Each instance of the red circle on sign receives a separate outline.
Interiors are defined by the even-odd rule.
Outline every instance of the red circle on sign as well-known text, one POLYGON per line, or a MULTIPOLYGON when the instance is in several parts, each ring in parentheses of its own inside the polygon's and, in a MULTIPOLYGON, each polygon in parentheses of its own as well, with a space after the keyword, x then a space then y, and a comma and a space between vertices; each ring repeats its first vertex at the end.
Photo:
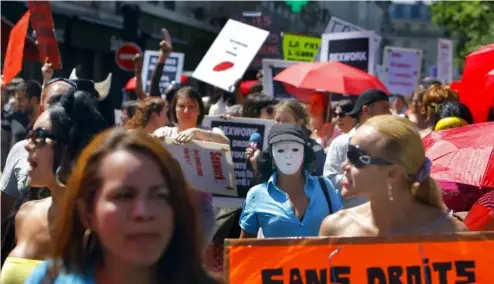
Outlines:
POLYGON ((133 59, 136 54, 138 53, 142 53, 142 51, 139 46, 133 43, 123 43, 116 52, 115 55, 115 60, 118 67, 125 71, 133 71, 134 65, 133 59))

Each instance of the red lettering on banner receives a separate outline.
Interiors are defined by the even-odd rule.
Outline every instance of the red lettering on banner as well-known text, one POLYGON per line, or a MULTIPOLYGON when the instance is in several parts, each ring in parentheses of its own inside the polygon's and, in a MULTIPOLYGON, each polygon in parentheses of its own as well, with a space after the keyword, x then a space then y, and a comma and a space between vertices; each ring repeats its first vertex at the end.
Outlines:
POLYGON ((391 67, 404 68, 410 68, 410 64, 402 63, 396 63, 392 62, 390 63, 391 67))
POLYGON ((185 162, 190 165, 192 164, 191 161, 190 152, 189 148, 184 148, 183 151, 184 149, 184 154, 185 162))
POLYGON ((202 177, 203 175, 202 163, 201 162, 200 153, 198 149, 194 149, 193 151, 195 163, 196 165, 196 171, 197 175, 202 177))
POLYGON ((395 77, 402 78, 409 78, 411 77, 410 74, 402 73, 395 73, 393 74, 395 77))
POLYGON ((211 152, 210 154, 211 162, 213 169, 215 180, 225 180, 225 179, 222 168, 221 161, 222 153, 220 152, 211 152))
POLYGON ((392 52, 391 55, 391 57, 400 58, 403 56, 399 53, 392 52))
POLYGON ((390 81, 388 82, 390 85, 405 86, 411 86, 413 85, 409 82, 402 82, 390 81))

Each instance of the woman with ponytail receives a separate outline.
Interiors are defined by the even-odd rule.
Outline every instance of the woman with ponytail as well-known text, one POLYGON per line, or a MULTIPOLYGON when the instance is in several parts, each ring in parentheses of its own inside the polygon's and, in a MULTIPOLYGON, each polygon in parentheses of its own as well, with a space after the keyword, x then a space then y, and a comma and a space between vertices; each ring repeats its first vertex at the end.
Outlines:
MULTIPOLYGON (((62 95, 60 101, 48 107, 38 118, 34 124, 25 147, 28 153, 29 168, 28 173, 30 187, 43 188, 46 198, 25 202, 15 215, 15 223, 16 245, 10 253, 2 269, 1 282, 6 284, 15 283, 22 283, 40 261, 50 256, 53 245, 52 232, 54 228, 53 218, 57 215, 59 202, 66 190, 65 185, 71 172, 73 164, 81 151, 95 135, 106 128, 106 123, 97 108, 97 102, 89 93, 81 91, 70 91, 62 95)), ((25 193, 30 196, 29 189, 25 193)))
POLYGON ((381 115, 370 119, 358 129, 350 141, 347 153, 347 160, 341 165, 344 171, 343 186, 341 193, 342 197, 365 196, 369 197, 369 202, 354 208, 343 210, 325 219, 321 227, 320 236, 388 236, 404 234, 452 233, 460 231, 467 231, 466 227, 449 212, 443 203, 440 190, 430 175, 431 161, 426 157, 423 144, 415 125, 406 119, 389 115, 381 115))

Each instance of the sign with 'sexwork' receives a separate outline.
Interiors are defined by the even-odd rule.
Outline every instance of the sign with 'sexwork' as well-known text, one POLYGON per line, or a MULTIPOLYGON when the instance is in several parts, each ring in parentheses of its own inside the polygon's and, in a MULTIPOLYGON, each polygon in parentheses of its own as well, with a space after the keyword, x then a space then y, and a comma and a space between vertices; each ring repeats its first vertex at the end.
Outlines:
POLYGON ((203 123, 203 127, 210 129, 215 127, 221 129, 225 135, 230 139, 231 154, 234 166, 235 175, 238 194, 239 197, 245 197, 249 189, 253 186, 251 183, 254 176, 248 163, 246 155, 246 149, 249 145, 252 134, 259 133, 263 142, 257 146, 259 150, 263 150, 267 145, 267 136, 271 128, 276 122, 272 120, 241 118, 223 119, 218 117, 206 116, 203 123))

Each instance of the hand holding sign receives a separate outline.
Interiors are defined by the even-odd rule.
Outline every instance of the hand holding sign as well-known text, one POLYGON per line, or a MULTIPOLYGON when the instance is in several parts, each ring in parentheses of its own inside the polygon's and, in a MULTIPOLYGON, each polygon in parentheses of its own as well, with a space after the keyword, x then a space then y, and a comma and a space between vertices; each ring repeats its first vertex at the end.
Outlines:
POLYGON ((48 57, 46 57, 45 60, 45 62, 41 69, 42 74, 43 78, 43 82, 48 82, 53 77, 54 71, 53 65, 50 62, 48 57))
POLYGON ((162 56, 165 60, 166 62, 166 59, 170 54, 173 50, 172 42, 171 37, 167 29, 163 28, 162 31, 164 36, 164 40, 160 42, 160 53, 161 51, 160 60, 162 56))

